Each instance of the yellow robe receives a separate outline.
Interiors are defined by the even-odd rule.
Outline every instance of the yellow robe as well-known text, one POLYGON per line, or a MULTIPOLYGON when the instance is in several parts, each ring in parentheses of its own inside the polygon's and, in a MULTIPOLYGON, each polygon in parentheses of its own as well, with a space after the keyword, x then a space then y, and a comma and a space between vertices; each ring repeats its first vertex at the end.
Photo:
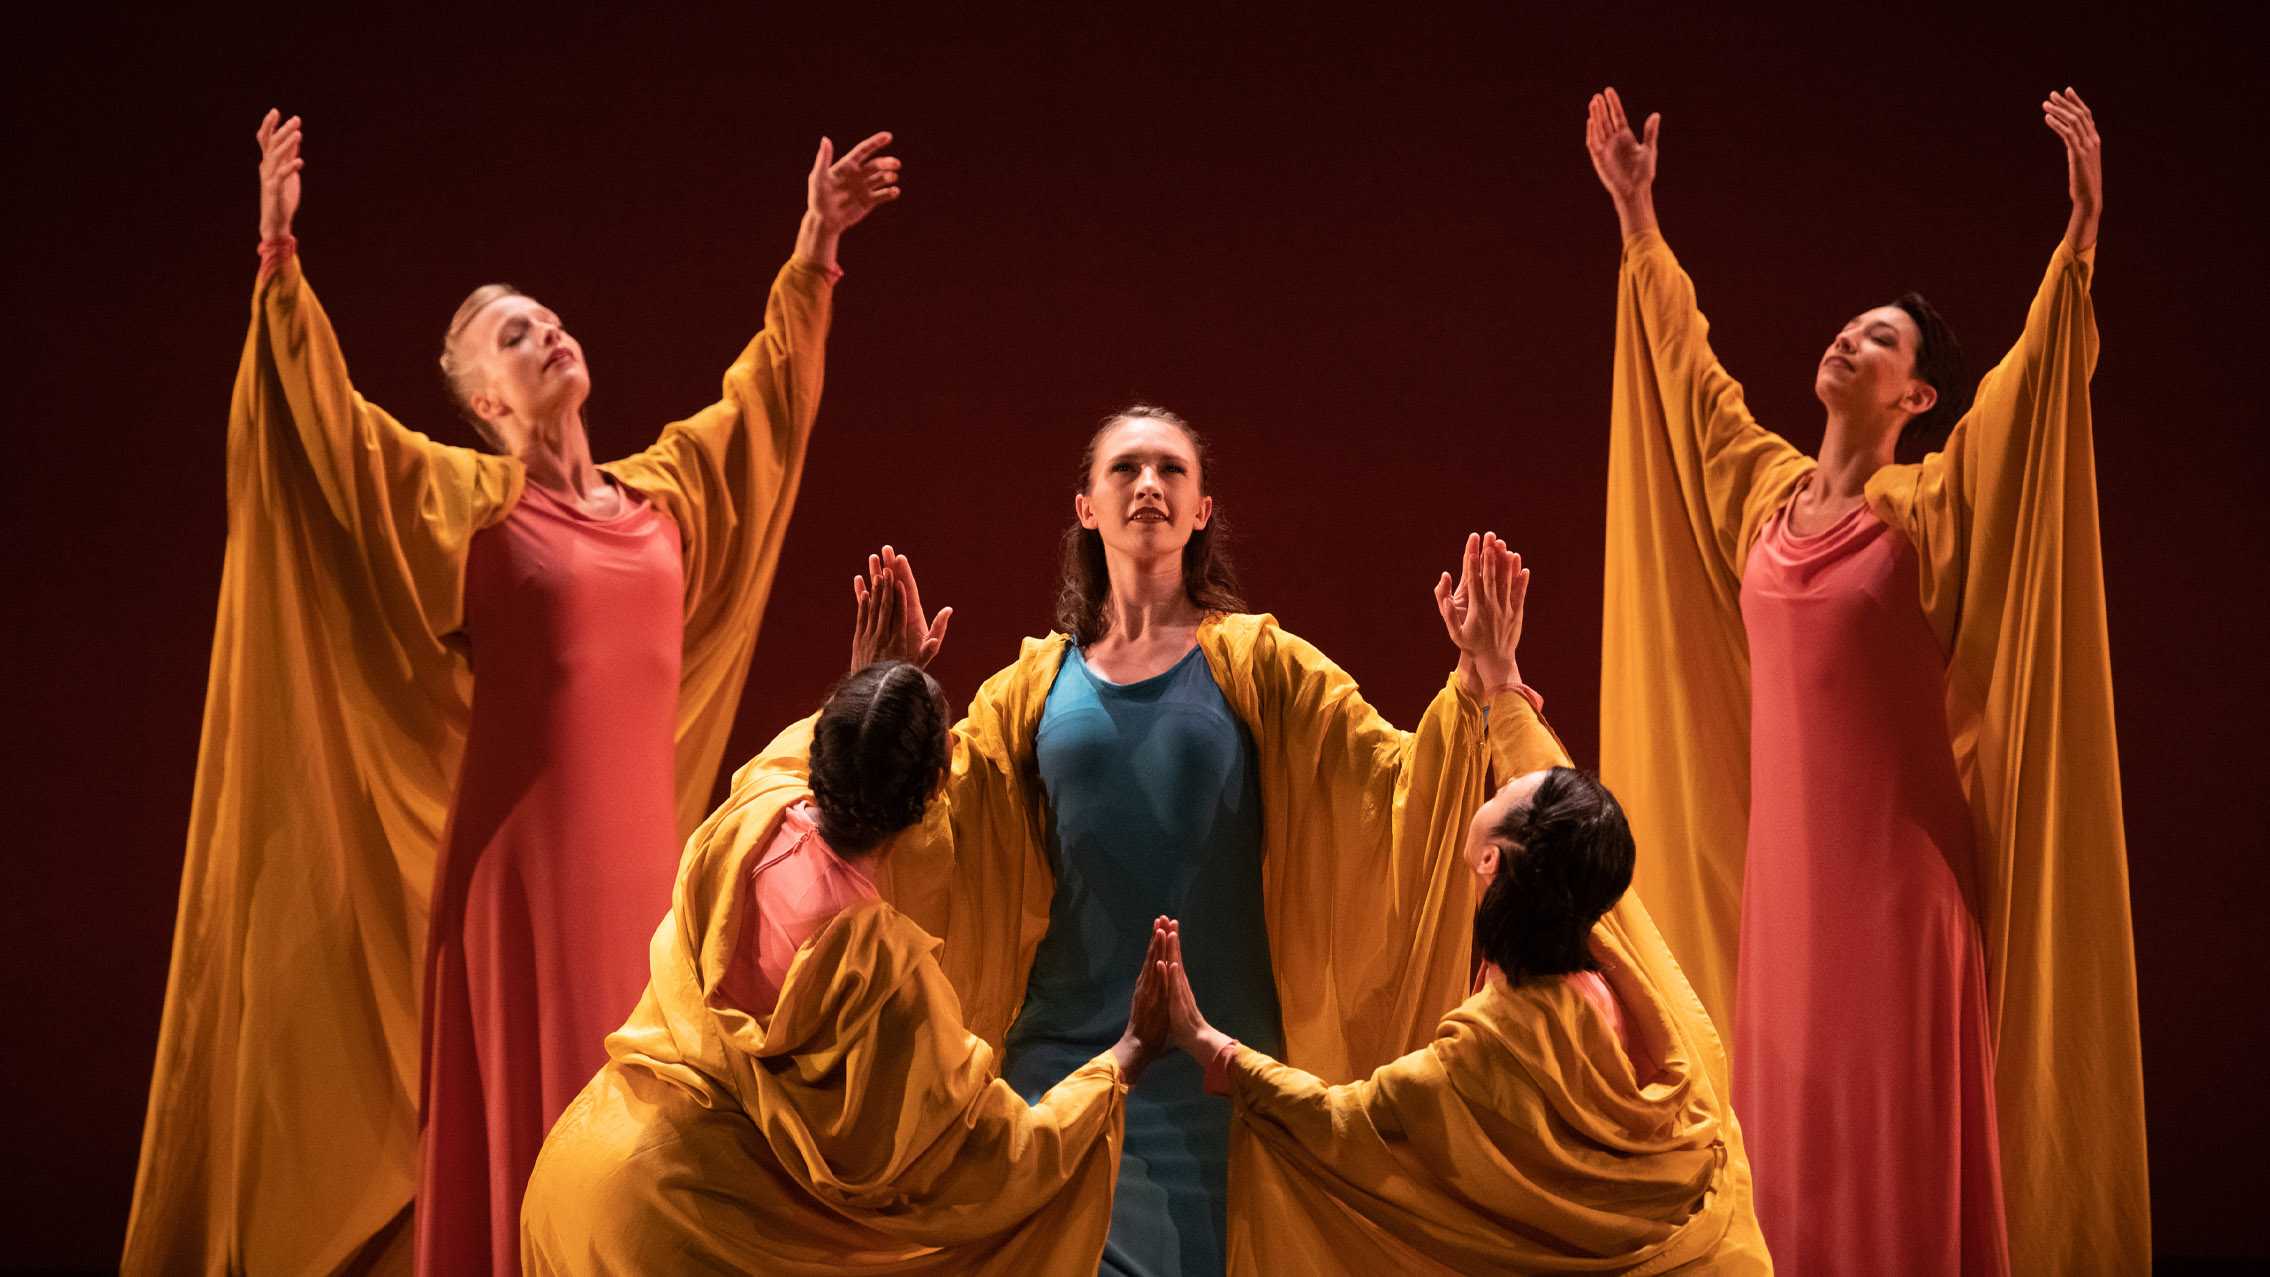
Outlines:
MULTIPOLYGON (((1917 548, 1921 607, 1949 658, 1946 707, 1951 743, 1973 812, 1978 856, 1975 890, 1996 1040, 1997 1113, 2014 1272, 2022 1275, 2146 1272, 2151 1251, 2141 1061, 2087 390, 2098 348, 2089 290, 2095 254, 2059 245, 2016 346, 1982 381, 1973 405, 1937 454, 1877 471, 1866 486, 1870 506, 1917 548)), ((1712 355, 1691 283, 1657 232, 1642 233, 1625 244, 1615 357, 1603 646, 1602 773, 1626 807, 1642 850, 1637 882, 1718 1023, 1731 1024, 1750 781, 1748 653, 1739 602, 1740 575, 1753 539, 1814 463, 1751 419, 1737 384, 1712 355)))
MULTIPOLYGON (((1442 1021, 1432 1042, 1356 1082, 1334 1086, 1240 1046, 1229 1069, 1239 1131, 1251 1134, 1231 1172, 1270 1207, 1231 1218, 1230 1270, 1245 1273, 1770 1273, 1755 1216, 1747 1158, 1730 1102, 1723 1044, 1636 894, 1629 892, 1595 929, 1593 948, 1628 1015, 1628 1028, 1661 1067, 1641 1086, 1612 1030, 1575 990, 1557 979, 1515 989, 1494 978, 1442 1021)), ((1492 736, 1500 775, 1507 778, 1569 761, 1549 729, 1521 703, 1492 736)))
POLYGON ((669 914, 653 939, 651 984, 628 1023, 607 1041, 611 1060, 565 1112, 545 1143, 523 1201, 523 1269, 533 1277, 732 1271, 815 1277, 850 1271, 902 1274, 1094 1274, 1107 1236, 1122 1132, 1125 1081, 1107 1053, 1079 1068, 1032 1107, 998 1078, 993 1049, 964 1029, 957 999, 934 955, 939 943, 886 903, 847 908, 800 949, 770 1015, 752 1015, 723 991, 735 963, 754 963, 749 877, 789 805, 808 797, 801 758, 812 720, 793 726, 736 776, 732 796, 688 844, 669 914))
MULTIPOLYGON (((330 1273, 359 1255, 407 1267, 420 1071, 420 987, 432 875, 465 735, 473 680, 460 643, 464 570, 472 535, 507 516, 525 481, 518 461, 438 444, 404 427, 354 391, 333 331, 293 257, 259 280, 233 398, 227 444, 229 532, 171 968, 123 1263, 126 1273, 330 1273)), ((654 501, 680 528, 686 584, 676 783, 682 829, 699 823, 742 687, 819 401, 832 286, 821 267, 792 258, 769 297, 765 327, 725 374, 723 400, 666 430, 649 450, 604 468, 654 501)))
MULTIPOLYGON (((1429 1040, 1442 1015, 1464 998, 1469 981, 1471 878, 1460 856, 1467 823, 1485 798, 1491 741, 1511 732, 1529 707, 1511 690, 1491 699, 1487 741, 1482 705, 1449 679, 1413 733, 1399 732, 1366 703, 1347 674, 1265 614, 1209 617, 1200 627, 1198 643, 1227 701, 1254 738, 1262 806, 1264 907, 1289 1059, 1330 1080, 1357 1078, 1429 1040)), ((986 681, 956 730, 949 783, 919 829, 902 836, 877 877, 883 895, 944 943, 942 963, 962 1001, 969 1028, 998 1049, 1022 1002, 1033 955, 1047 927, 1053 879, 1043 851, 1043 798, 1035 768, 1035 740, 1045 699, 1066 654, 1065 636, 1027 640, 1017 663, 986 681)), ((1272 1198, 1232 1172, 1230 1216, 1277 1209, 1272 1198)))

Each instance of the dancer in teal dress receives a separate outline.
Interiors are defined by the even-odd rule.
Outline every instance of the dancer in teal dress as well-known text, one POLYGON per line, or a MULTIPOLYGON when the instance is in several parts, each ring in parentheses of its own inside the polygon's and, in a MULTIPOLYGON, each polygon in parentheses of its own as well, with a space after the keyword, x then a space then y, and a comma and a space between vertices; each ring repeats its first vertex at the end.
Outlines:
MULTIPOLYGON (((1120 1034, 1133 976, 1161 914, 1183 920, 1188 977, 1241 1041, 1274 1045, 1333 1078, 1358 1076, 1421 1044, 1469 986, 1465 929, 1438 925, 1471 907, 1459 849, 1465 824, 1487 795, 1487 703, 1518 703, 1519 559, 1492 537, 1469 537, 1461 585, 1442 577, 1435 601, 1460 655, 1460 673, 1433 701, 1417 733, 1400 733, 1363 702, 1348 676, 1269 617, 1247 614, 1225 554, 1200 438, 1175 414, 1141 405, 1110 417, 1089 441, 1066 540, 1056 636, 1027 642, 1019 662, 981 687, 955 734, 955 763, 929 818, 894 850, 883 894, 943 941, 941 958, 974 1032, 1002 1046, 1003 1077, 1024 1094, 1040 1095, 1120 1034), (1487 569, 1506 587, 1476 607, 1467 586, 1487 569)), ((1263 1205, 1229 1182, 1231 1115, 1186 1058, 1163 1058, 1133 1087, 1102 1272, 1117 1277, 1204 1277, 1253 1260, 1240 1239, 1247 1213, 1263 1205)), ((891 633, 855 639, 855 663, 891 655, 925 664, 938 648, 950 609, 924 615, 909 564, 885 547, 868 573, 904 601, 891 633)))
MULTIPOLYGON (((1188 923, 1185 965, 1194 988, 1219 1001, 1222 1030, 1261 1050, 1281 1049, 1283 1036, 1263 914, 1260 803, 1252 736, 1232 711, 1197 647, 1165 672, 1130 684, 1113 683, 1092 671, 1078 648, 1069 646, 1040 718, 1037 764, 1048 807, 1044 843, 1055 879, 1048 932, 1036 952, 1023 1007, 1008 1035, 1004 1077, 1031 1100, 1118 1039, 1153 917, 1166 914, 1188 923)), ((1186 1055, 1163 1056, 1128 1097, 1126 1134, 1103 1273, 1218 1273, 1225 1246, 1229 1112, 1227 1100, 1203 1093, 1201 1071, 1186 1055)))

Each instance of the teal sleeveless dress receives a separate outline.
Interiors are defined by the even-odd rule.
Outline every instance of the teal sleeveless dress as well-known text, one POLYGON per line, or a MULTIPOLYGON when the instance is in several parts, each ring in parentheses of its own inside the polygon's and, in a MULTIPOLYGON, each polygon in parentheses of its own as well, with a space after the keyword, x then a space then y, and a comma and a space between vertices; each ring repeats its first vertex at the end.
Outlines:
MULTIPOLYGON (((1006 1038, 1004 1077, 1031 1102, 1120 1037, 1155 916, 1179 919, 1186 974, 1211 1024, 1256 1049, 1282 1057, 1283 1031, 1263 909, 1260 802, 1253 740, 1224 697, 1198 648, 1161 675, 1124 686, 1097 677, 1069 644, 1038 724, 1037 763, 1047 802, 1045 848, 1056 877, 1049 928, 1035 955, 1022 1008, 1006 1038)), ((1103 1273, 1136 1277, 1193 1277, 1224 1272, 1230 1103, 1202 1091, 1202 1069, 1182 1052, 1169 1052, 1152 1063, 1127 1097, 1126 1134, 1103 1273)))

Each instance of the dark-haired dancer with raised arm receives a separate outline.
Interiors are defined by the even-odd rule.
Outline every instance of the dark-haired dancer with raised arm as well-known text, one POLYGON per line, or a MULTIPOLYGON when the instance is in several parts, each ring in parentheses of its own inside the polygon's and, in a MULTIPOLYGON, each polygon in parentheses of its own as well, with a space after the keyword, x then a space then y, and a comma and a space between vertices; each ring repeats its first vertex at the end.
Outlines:
POLYGON ((259 128, 261 263, 227 436, 229 538, 173 960, 123 1266, 127 1273, 331 1272, 414 1259, 420 1273, 516 1273, 520 1191, 548 1127, 604 1059, 603 1039, 635 1005, 684 836, 701 818, 742 687, 816 418, 840 236, 898 192, 898 165, 878 133, 838 160, 825 139, 807 179, 807 213, 764 307, 764 327, 725 371, 721 398, 623 461, 594 465, 581 411, 593 385, 585 353, 554 311, 505 285, 474 291, 447 329, 442 361, 452 395, 493 453, 442 444, 406 428, 357 392, 333 329, 303 274, 292 229, 302 186, 302 122, 270 113, 259 128))
POLYGON ((1711 349, 1692 285, 1658 232, 1652 199, 1659 119, 1634 132, 1613 89, 1592 100, 1586 143, 1624 231, 1612 418, 1602 716, 1603 775, 1625 801, 1643 847, 1639 888, 1733 1044, 1733 1088, 1756 1170, 1759 1215, 1778 1266, 1793 1274, 2129 1274, 2150 1265, 2140 1055, 2090 439, 2089 380, 2098 350, 2090 294, 2101 197, 2099 140, 2090 110, 2071 89, 2051 94, 2042 111, 2064 150, 2072 212, 2014 349, 1970 392, 1950 330, 1919 296, 1860 311, 1835 332, 1814 375, 1827 426, 1817 462, 1757 424, 1711 349))

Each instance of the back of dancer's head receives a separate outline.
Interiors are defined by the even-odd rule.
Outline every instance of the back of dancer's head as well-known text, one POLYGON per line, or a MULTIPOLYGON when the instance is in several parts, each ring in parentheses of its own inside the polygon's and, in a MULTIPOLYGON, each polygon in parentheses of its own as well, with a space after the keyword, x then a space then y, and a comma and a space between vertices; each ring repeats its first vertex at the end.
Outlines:
MULTIPOLYGON (((1062 535, 1056 625, 1084 645, 1100 639, 1108 628, 1109 574, 1101 535, 1075 520, 1062 535)), ((1245 608, 1236 570, 1226 550, 1231 528, 1217 504, 1208 525, 1193 532, 1182 553, 1185 596, 1203 611, 1242 612, 1245 608)), ((1081 456, 1075 492, 1091 493, 1100 446, 1113 431, 1130 421, 1155 420, 1176 429, 1188 441, 1196 461, 1201 495, 1212 497, 1214 464, 1207 442, 1184 417, 1156 404, 1135 403, 1107 416, 1092 434, 1081 456)))
POLYGON ((507 451, 504 442, 493 426, 473 410, 472 401, 476 388, 473 384, 473 358, 461 348, 461 340, 472 319, 489 305, 505 297, 525 295, 510 283, 491 283, 475 289, 461 304, 446 331, 439 363, 445 386, 458 410, 488 445, 499 452, 507 451))
POLYGON ((885 659, 844 676, 818 716, 809 753, 810 785, 819 814, 818 831, 831 848, 842 854, 865 853, 922 818, 929 797, 950 761, 949 709, 941 686, 921 669, 906 662, 885 659))
POLYGON ((1893 303, 1915 323, 1919 334, 1913 375, 1933 387, 1937 396, 1933 407, 1911 418, 1902 429, 1893 454, 1896 463, 1915 463, 1944 445, 1954 424, 1968 411, 1974 391, 1966 376, 1964 352, 1949 322, 1920 293, 1910 291, 1893 303))
POLYGON ((1507 812, 1490 836, 1500 849, 1497 870, 1475 911, 1475 944, 1484 957, 1501 969, 1515 986, 1539 977, 1599 969, 1587 942, 1593 926, 1630 886, 1635 856, 1634 842, 1620 804, 1593 774, 1556 766, 1546 774, 1528 802, 1507 812))

